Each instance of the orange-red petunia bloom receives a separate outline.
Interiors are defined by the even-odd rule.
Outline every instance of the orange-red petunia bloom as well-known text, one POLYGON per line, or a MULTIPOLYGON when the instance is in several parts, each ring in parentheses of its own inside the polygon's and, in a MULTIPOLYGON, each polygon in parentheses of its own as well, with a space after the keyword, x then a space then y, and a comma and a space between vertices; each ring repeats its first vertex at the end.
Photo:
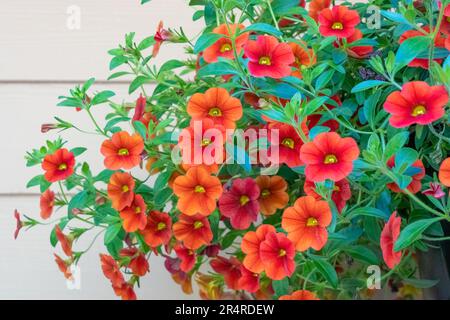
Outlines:
POLYGON ((112 138, 103 142, 101 148, 101 152, 105 157, 104 163, 105 167, 111 170, 126 169, 131 169, 140 164, 141 160, 141 155, 144 149, 144 143, 142 137, 137 134, 130 135, 128 132, 121 131, 114 134, 112 138))
MULTIPOLYGON (((421 190, 422 186, 421 180, 425 177, 425 169, 422 160, 417 160, 411 165, 410 170, 414 170, 412 175, 412 179, 411 183, 407 186, 407 190, 414 194, 418 193, 421 190)), ((403 190, 394 182, 387 184, 387 188, 394 192, 399 193, 403 190)), ((395 165, 395 155, 388 160, 387 164, 389 168, 393 168, 395 165)))
POLYGON ((246 268, 245 267, 244 265, 241 265, 240 268, 241 277, 238 281, 238 286, 239 290, 244 290, 251 293, 255 293, 260 290, 260 278, 259 274, 252 272, 246 268))
POLYGON ((243 114, 242 104, 239 99, 232 97, 228 92, 228 91, 222 88, 210 88, 204 93, 197 93, 192 96, 187 105, 187 111, 193 120, 211 119, 215 124, 222 125, 227 129, 234 129, 236 126, 235 122, 241 118, 243 114))
POLYGON ((258 274, 264 271, 264 266, 260 254, 260 247, 261 243, 266 239, 267 234, 277 232, 274 226, 266 224, 263 224, 256 229, 256 231, 250 231, 245 234, 242 241, 241 246, 242 250, 246 255, 243 261, 243 265, 250 271, 258 274))
POLYGON ((192 284, 192 276, 182 271, 179 271, 172 274, 172 278, 175 282, 176 283, 180 285, 183 292, 184 293, 188 295, 193 293, 192 284))
POLYGON ((450 187, 450 157, 448 158, 446 158, 442 163, 439 170, 439 179, 442 184, 447 187, 450 187))
POLYGON ((113 285, 114 286, 120 286, 124 282, 124 278, 119 266, 116 260, 112 257, 108 255, 104 254, 100 254, 101 266, 103 273, 107 279, 109 279, 113 285))
POLYGON ((218 273, 222 274, 224 277, 225 283, 230 289, 235 290, 239 290, 238 282, 241 277, 241 263, 234 256, 228 259, 223 257, 219 256, 211 260, 210 264, 213 270, 218 273))
POLYGON ((267 35, 259 36, 256 41, 248 41, 244 48, 246 57, 249 58, 248 68, 251 75, 255 77, 268 77, 278 79, 289 76, 291 73, 291 69, 290 65, 295 62, 295 58, 291 48, 288 44, 279 42, 275 37, 267 35))
POLYGON ((113 289, 116 295, 120 297, 121 297, 122 300, 136 300, 137 298, 134 289, 132 285, 126 282, 123 282, 118 285, 113 285, 113 289))
POLYGON ((53 183, 59 181, 64 180, 73 174, 74 170, 75 162, 75 158, 73 153, 64 148, 59 149, 52 154, 45 156, 45 157, 42 163, 42 168, 45 172, 44 176, 46 180, 53 183))
MULTIPOLYGON (((224 35, 224 37, 220 38, 211 46, 204 50, 203 55, 204 60, 208 63, 212 63, 217 62, 219 57, 230 59, 235 59, 234 54, 233 45, 230 37, 234 37, 237 33, 245 29, 245 26, 241 24, 232 24, 228 26, 225 24, 223 24, 213 29, 213 33, 217 34, 224 35)), ((247 32, 242 34, 235 38, 236 52, 238 55, 241 53, 244 46, 248 39, 249 35, 247 32)))
POLYGON ((108 196, 112 202, 112 207, 117 210, 120 211, 127 207, 131 206, 134 199, 134 194, 135 182, 132 176, 128 173, 116 172, 111 177, 107 189, 108 196))
POLYGON ((306 43, 302 43, 302 45, 295 43, 289 43, 295 58, 295 62, 291 66, 295 68, 291 75, 299 78, 302 78, 302 71, 306 68, 308 68, 316 64, 317 60, 315 52, 311 49, 308 49, 306 43))
POLYGON ((401 91, 395 91, 388 96, 384 105, 384 109, 391 114, 389 121, 391 125, 396 128, 400 128, 407 127, 414 124, 427 125, 443 117, 445 113, 444 109, 449 100, 449 96, 444 86, 431 86, 422 81, 413 81, 404 84, 401 91))
MULTIPOLYGON (((347 179, 345 179, 335 182, 331 198, 335 204, 339 212, 341 212, 345 206, 347 201, 351 198, 351 192, 350 185, 347 179)), ((315 183, 309 180, 305 180, 304 189, 306 195, 312 196, 317 200, 323 199, 316 191, 316 187, 315 183)))
POLYGON ((355 32, 356 28, 355 28, 361 21, 358 13, 356 10, 352 10, 345 6, 335 6, 331 9, 327 8, 321 11, 318 16, 319 25, 319 29, 320 33, 324 36, 335 36, 338 38, 346 38, 351 36, 355 32))
POLYGON ((288 295, 284 295, 279 297, 279 300, 320 300, 313 292, 306 290, 296 290, 298 291, 294 291, 292 294, 288 295))
POLYGON ((128 267, 130 268, 134 275, 141 277, 145 275, 150 270, 148 261, 145 256, 144 253, 140 252, 137 248, 125 248, 120 251, 120 255, 121 257, 125 257, 129 259, 128 267))
POLYGON ((163 42, 170 40, 173 36, 173 34, 169 31, 165 29, 164 30, 163 21, 160 21, 157 27, 156 33, 155 33, 154 37, 155 43, 153 47, 152 56, 154 58, 156 58, 160 50, 160 48, 163 42))
POLYGON ((147 218, 147 224, 145 228, 140 232, 144 237, 146 244, 153 248, 157 247, 161 245, 166 245, 170 241, 171 235, 172 224, 172 220, 168 214, 163 212, 155 211, 151 211, 147 218))
POLYGON ((70 269, 71 263, 70 261, 63 260, 61 257, 54 253, 55 261, 59 269, 64 275, 65 278, 72 281, 73 277, 72 273, 70 269))
POLYGON ((189 216, 182 214, 177 222, 173 226, 173 232, 176 239, 182 241, 185 247, 189 249, 195 250, 199 248, 203 245, 207 245, 212 241, 213 237, 209 222, 207 218, 201 215, 189 216))
POLYGON ((20 214, 17 209, 14 212, 14 217, 16 220, 16 228, 14 234, 14 239, 17 239, 19 233, 24 224, 23 223, 21 220, 20 214))
POLYGON ((73 255, 72 246, 72 239, 64 234, 61 229, 59 225, 58 224, 55 228, 55 233, 57 238, 61 245, 63 252, 69 257, 71 257, 73 255))
POLYGON ((206 216, 212 213, 216 208, 217 199, 222 195, 222 184, 218 178, 210 175, 203 167, 192 167, 187 171, 186 175, 177 177, 173 184, 173 192, 179 197, 177 205, 177 208, 184 214, 192 216, 198 214, 206 216))
POLYGON ((120 211, 120 216, 123 220, 123 227, 126 232, 134 232, 138 230, 143 230, 146 226, 147 222, 147 218, 146 213, 147 207, 142 196, 140 195, 135 195, 134 199, 130 206, 126 207, 120 211))
POLYGON ((174 248, 175 251, 177 256, 181 261, 180 265, 179 266, 182 271, 187 273, 192 270, 195 265, 196 261, 196 255, 194 251, 185 247, 181 245, 176 245, 174 248))
POLYGON ((257 199, 260 205, 260 209, 261 213, 267 216, 275 213, 277 209, 281 209, 285 207, 289 200, 289 196, 287 192, 287 183, 282 177, 278 176, 259 176, 255 180, 260 189, 260 197, 257 199))
POLYGON ((387 266, 391 269, 400 263, 402 255, 402 251, 396 252, 394 250, 394 246, 400 234, 401 222, 401 218, 396 216, 398 212, 393 212, 389 220, 385 225, 382 231, 380 239, 380 244, 384 260, 387 266))
POLYGON ((295 254, 295 248, 293 243, 282 233, 272 233, 274 232, 268 234, 260 246, 260 256, 262 260, 267 277, 273 280, 281 280, 292 275, 295 269, 295 264, 294 260, 295 254))
POLYGON ((308 11, 309 16, 315 20, 316 22, 318 21, 318 17, 321 11, 325 9, 330 7, 331 3, 331 0, 312 0, 309 5, 309 13, 308 11))
POLYGON ((41 195, 40 200, 40 215, 42 219, 49 219, 53 211, 55 200, 55 193, 49 189, 48 189, 41 195))
POLYGON ((327 179, 334 181, 338 181, 347 177, 353 170, 353 163, 359 156, 360 151, 355 140, 351 138, 342 138, 337 133, 331 132, 326 132, 316 136, 313 141, 305 144, 301 147, 300 154, 300 158, 306 165, 305 174, 308 179, 315 182, 321 182, 327 179))
POLYGON ((293 207, 290 207, 285 210, 282 217, 282 228, 287 231, 288 237, 295 245, 297 251, 304 251, 310 248, 317 250, 321 250, 328 240, 328 232, 326 228, 329 226, 332 220, 332 215, 331 210, 327 202, 322 200, 317 200, 311 196, 305 196, 296 200, 293 207))

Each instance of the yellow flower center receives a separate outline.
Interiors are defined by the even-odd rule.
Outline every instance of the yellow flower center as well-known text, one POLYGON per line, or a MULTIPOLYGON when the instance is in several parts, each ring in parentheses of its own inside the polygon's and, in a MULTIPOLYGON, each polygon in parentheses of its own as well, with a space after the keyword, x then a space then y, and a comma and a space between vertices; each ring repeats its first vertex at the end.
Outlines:
POLYGON ((240 198, 240 202, 241 206, 243 206, 247 204, 250 200, 248 196, 246 195, 242 195, 240 198))
POLYGON ((138 205, 136 208, 135 206, 135 210, 136 214, 140 214, 141 213, 141 209, 138 205))
POLYGON ((293 139, 289 138, 285 138, 282 142, 282 145, 288 148, 293 149, 294 149, 295 145, 295 143, 293 139))
POLYGON ((63 171, 67 169, 67 164, 63 163, 59 165, 58 170, 63 171))
POLYGON ((122 187, 122 191, 123 193, 127 193, 129 191, 129 187, 127 185, 123 185, 122 187))
POLYGON ((163 222, 159 222, 157 226, 157 231, 160 231, 165 229, 166 228, 166 224, 163 222))
POLYGON ((195 193, 205 193, 206 191, 204 187, 200 185, 197 185, 195 188, 195 193))
POLYGON ((450 24, 450 16, 446 17, 447 22, 449 22, 450 24))
POLYGON ((201 146, 204 147, 209 145, 213 142, 209 139, 203 139, 201 143, 201 146))
POLYGON ((343 24, 340 22, 337 22, 333 23, 333 24, 331 28, 334 30, 343 30, 343 24))
POLYGON ((318 220, 316 218, 312 217, 311 217, 309 218, 308 219, 306 225, 308 227, 314 227, 318 225, 318 220))
POLYGON ((411 115, 415 117, 423 115, 426 113, 426 109, 425 106, 421 105, 417 105, 416 108, 415 106, 411 114, 411 115))
POLYGON ((223 53, 228 52, 232 50, 232 48, 231 44, 227 43, 226 43, 222 45, 220 49, 220 52, 223 53))
POLYGON ((200 221, 196 221, 194 224, 194 229, 199 229, 203 227, 204 226, 202 222, 200 221))
POLYGON ((270 190, 266 189, 264 189, 261 194, 263 198, 267 197, 271 194, 270 190))
POLYGON ((213 117, 217 117, 222 116, 222 112, 219 108, 215 107, 209 110, 208 114, 213 117))
POLYGON ((281 249, 279 251, 279 257, 281 257, 286 256, 287 252, 285 251, 287 250, 281 249))
POLYGON ((341 190, 339 186, 335 185, 334 184, 333 191, 335 191, 339 192, 341 190))
POLYGON ((328 155, 327 154, 324 160, 324 164, 336 164, 338 161, 337 157, 335 155, 331 154, 328 155))
POLYGON ((118 155, 122 156, 126 156, 130 154, 129 153, 128 149, 123 148, 118 151, 118 155))
POLYGON ((269 57, 265 56, 261 57, 259 60, 259 64, 262 65, 270 66, 271 64, 271 59, 269 57))

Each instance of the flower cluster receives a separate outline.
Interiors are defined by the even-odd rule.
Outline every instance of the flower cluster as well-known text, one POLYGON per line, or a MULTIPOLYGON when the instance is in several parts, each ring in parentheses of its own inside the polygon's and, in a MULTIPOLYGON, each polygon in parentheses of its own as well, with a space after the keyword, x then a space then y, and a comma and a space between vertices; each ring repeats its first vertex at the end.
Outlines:
MULTIPOLYGON (((68 149, 61 137, 27 154, 27 166, 40 165, 43 173, 30 180, 28 186, 41 188, 40 218, 57 218, 51 237, 52 246, 61 248, 64 258, 55 254, 57 265, 67 279, 73 278, 72 269, 87 251, 74 245, 86 233, 97 232, 94 241, 102 234, 106 253, 100 254, 100 264, 116 295, 124 299, 135 299, 140 278, 150 273, 150 260, 160 258, 176 283, 188 294, 193 292, 192 281, 196 281, 203 299, 262 299, 305 300, 370 297, 375 290, 364 288, 367 266, 376 264, 385 273, 381 284, 395 288, 419 284, 416 253, 447 238, 440 224, 450 220, 450 140, 449 109, 450 69, 449 46, 450 6, 447 1, 411 1, 406 5, 389 1, 379 0, 378 29, 371 25, 369 4, 335 5, 329 0, 294 1, 280 0, 227 1, 208 0, 199 2, 194 19, 205 19, 206 27, 197 39, 191 39, 181 30, 165 29, 161 21, 155 34, 137 43, 134 32, 125 36, 125 43, 112 50, 111 70, 123 67, 109 78, 130 77, 130 95, 138 93, 133 102, 113 102, 114 91, 92 92, 94 78, 70 91, 70 95, 61 98, 59 106, 73 108, 85 113, 95 129, 88 131, 57 117, 57 123, 43 125, 42 132, 60 129, 100 135, 104 141, 98 149, 103 158, 104 171, 94 174, 80 156, 87 150, 80 147, 68 149), (153 58, 171 44, 186 46, 186 60, 170 60, 160 66, 150 66, 153 58), (93 113, 101 103, 110 107, 110 113, 100 122, 93 113), (55 211, 66 206, 68 211, 55 211)), ((22 227, 34 227, 42 222, 16 213, 17 235, 22 227)))

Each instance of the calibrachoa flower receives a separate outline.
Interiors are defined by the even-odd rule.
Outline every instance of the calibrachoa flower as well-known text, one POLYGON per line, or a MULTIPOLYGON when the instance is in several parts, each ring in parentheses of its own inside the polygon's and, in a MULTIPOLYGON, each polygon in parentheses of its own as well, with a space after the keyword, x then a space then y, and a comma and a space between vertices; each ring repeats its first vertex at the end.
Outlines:
POLYGON ((133 116, 132 121, 140 121, 144 115, 147 102, 146 103, 146 98, 141 94, 139 98, 137 99, 135 108, 135 112, 133 116))
MULTIPOLYGON (((412 179, 411 183, 407 186, 407 190, 414 194, 419 192, 421 190, 422 186, 421 180, 425 177, 425 169, 422 160, 417 160, 411 165, 410 170, 414 170, 414 174, 412 175, 412 179)), ((387 188, 388 188, 394 192, 398 193, 402 192, 399 186, 394 182, 387 184, 387 188)), ((387 163, 388 167, 393 168, 395 165, 395 158, 394 156, 389 159, 387 163)))
POLYGON ((57 239, 61 245, 61 247, 64 253, 69 257, 70 257, 73 255, 72 246, 72 239, 68 236, 65 235, 62 231, 59 225, 58 224, 55 228, 55 234, 57 239))
POLYGON ((204 94, 200 93, 197 93, 192 96, 187 106, 187 111, 193 120, 202 120, 207 118, 212 120, 215 124, 222 125, 227 129, 234 129, 236 126, 235 122, 241 118, 243 114, 242 104, 239 99, 232 97, 228 92, 228 91, 222 88, 212 88, 207 90, 204 94))
POLYGON ((16 228, 14 234, 14 239, 17 239, 18 235, 20 231, 23 226, 23 222, 21 220, 20 214, 17 209, 14 212, 14 217, 16 220, 16 228))
POLYGON ((173 225, 173 232, 176 239, 183 242, 184 246, 189 249, 195 250, 199 248, 203 245, 207 245, 212 241, 213 237, 208 219, 201 215, 189 216, 183 214, 179 216, 179 220, 173 225))
POLYGON ((443 117, 445 113, 444 107, 448 103, 449 97, 447 92, 444 86, 431 86, 422 81, 413 81, 403 85, 401 91, 395 91, 388 96, 384 105, 384 109, 391 114, 389 121, 391 125, 396 128, 400 128, 407 127, 413 124, 427 125, 443 117))
POLYGON ((267 234, 277 232, 274 226, 266 224, 263 224, 256 229, 256 231, 250 231, 245 234, 242 240, 241 247, 242 250, 246 255, 243 261, 243 265, 250 271, 258 274, 264 271, 264 266, 260 254, 260 247, 261 243, 266 239, 267 234))
POLYGON ((135 195, 133 200, 131 204, 120 211, 120 216, 123 220, 123 227, 125 231, 130 232, 134 232, 138 230, 143 230, 146 226, 147 222, 147 218, 146 213, 147 207, 142 196, 140 195, 135 195))
POLYGON ((141 277, 145 275, 149 270, 149 264, 144 254, 141 252, 136 248, 125 248, 120 251, 120 256, 123 257, 130 259, 128 264, 126 265, 130 268, 134 275, 141 277))
MULTIPOLYGON (((331 197, 337 208, 340 213, 345 206, 347 202, 351 197, 351 192, 350 185, 347 179, 345 179, 335 182, 333 189, 332 195, 331 197)), ((304 189, 306 195, 312 196, 317 200, 323 199, 316 191, 316 187, 315 183, 309 180, 305 180, 304 189)))
POLYGON ((260 196, 258 200, 260 206, 260 210, 262 214, 266 215, 271 215, 275 213, 277 209, 281 209, 285 207, 289 200, 289 196, 287 192, 287 183, 282 177, 278 176, 258 176, 255 180, 260 190, 260 196))
POLYGON ((397 212, 393 212, 389 220, 385 225, 382 231, 380 239, 380 245, 382 250, 383 258, 387 266, 392 269, 400 263, 402 255, 402 251, 396 252, 394 250, 394 246, 400 234, 401 218, 397 216, 397 212))
POLYGON ((447 187, 450 187, 450 158, 446 158, 442 163, 439 170, 439 179, 442 184, 447 187))
POLYGON ((113 285, 113 288, 116 295, 122 298, 122 300, 136 300, 137 298, 134 289, 132 285, 126 282, 123 282, 118 285, 113 285))
POLYGON ((152 57, 156 58, 160 50, 160 48, 163 42, 170 40, 173 36, 173 34, 169 31, 165 29, 164 30, 164 26, 163 21, 160 21, 157 28, 156 32, 154 36, 155 43, 153 47, 152 57))
POLYGON ((327 202, 322 200, 317 200, 313 197, 307 196, 296 200, 293 207, 290 207, 285 210, 282 217, 282 228, 287 231, 289 239, 295 244, 296 250, 300 251, 304 251, 310 248, 317 250, 321 250, 328 240, 328 232, 326 228, 330 225, 332 218, 331 210, 327 202))
POLYGON ((177 177, 174 181, 173 186, 174 193, 179 197, 177 207, 182 213, 191 216, 198 214, 206 216, 212 213, 216 208, 216 201, 222 194, 222 184, 218 178, 209 174, 203 167, 192 167, 187 171, 186 175, 177 177))
POLYGON ((315 53, 312 49, 308 49, 307 44, 302 41, 302 44, 294 43, 289 43, 295 58, 295 62, 291 65, 297 70, 292 71, 292 75, 301 78, 303 69, 308 68, 316 64, 317 59, 315 53))
POLYGON ((350 9, 345 6, 335 6, 331 9, 327 8, 320 11, 318 16, 319 26, 320 33, 324 36, 335 36, 339 38, 346 38, 351 36, 355 32, 355 28, 360 22, 360 18, 358 12, 350 9))
POLYGON ((325 9, 330 7, 331 5, 331 0, 312 0, 309 4, 309 16, 312 17, 317 23, 320 12, 325 9))
POLYGON ((55 193, 49 189, 48 189, 43 193, 41 194, 40 201, 40 215, 42 219, 49 219, 53 211, 55 200, 55 193))
POLYGON ((254 293, 260 290, 260 278, 259 274, 249 271, 244 265, 240 265, 240 273, 241 275, 239 280, 238 281, 238 286, 240 290, 244 290, 251 293, 254 293))
POLYGON ((236 229, 244 230, 250 227, 252 222, 256 221, 259 210, 260 209, 258 199, 260 195, 260 191, 256 182, 251 178, 246 178, 244 179, 235 179, 230 188, 225 190, 225 191, 219 200, 219 209, 221 214, 225 217, 230 218, 231 225, 236 229))
POLYGON ((114 134, 110 140, 104 141, 101 147, 101 152, 105 157, 104 163, 106 168, 111 170, 126 169, 132 169, 141 163, 141 155, 144 149, 144 143, 142 137, 137 134, 130 135, 127 131, 122 131, 114 134))
POLYGON ((210 261, 210 265, 214 271, 223 275, 226 285, 231 289, 235 290, 239 290, 239 286, 238 283, 241 277, 241 264, 234 256, 228 259, 223 257, 219 256, 210 261))
POLYGON ((298 290, 289 295, 284 295, 279 298, 279 300, 319 300, 316 295, 312 292, 307 290, 298 290))
POLYGON ((55 260, 56 263, 59 269, 63 274, 65 278, 69 280, 73 279, 73 277, 72 273, 70 269, 71 264, 69 261, 65 260, 64 260, 59 256, 56 254, 54 254, 55 260))
POLYGON ((273 280, 281 280, 292 275, 295 269, 295 264, 294 260, 295 254, 295 249, 294 245, 284 234, 272 232, 268 234, 260 246, 260 256, 262 260, 267 277, 273 280))
POLYGON ((185 247, 181 245, 178 245, 174 247, 177 257, 181 260, 180 267, 181 270, 186 273, 192 270, 196 262, 196 255, 194 251, 185 247))
MULTIPOLYGON (((283 163, 292 168, 304 165, 300 158, 300 150, 304 143, 294 127, 288 124, 275 122, 277 123, 271 123, 269 127, 269 141, 271 145, 269 152, 274 153, 278 152, 278 164, 283 164, 283 163), (275 139, 274 132, 277 134, 275 139)), ((305 137, 308 133, 308 130, 306 124, 302 122, 301 129, 305 134, 305 137)))
POLYGON ((120 211, 127 207, 131 206, 134 199, 134 195, 135 181, 132 176, 128 173, 116 172, 111 177, 107 188, 108 196, 112 202, 112 207, 117 210, 120 211))
POLYGON ((258 36, 257 41, 248 41, 244 49, 246 57, 249 58, 248 68, 251 74, 256 77, 268 77, 278 79, 289 76, 291 73, 291 69, 290 65, 295 62, 295 58, 291 48, 288 44, 279 42, 275 37, 266 35, 264 36, 258 36))
POLYGON ((426 195, 431 196, 437 199, 443 198, 446 195, 442 189, 441 185, 439 183, 431 182, 430 183, 430 188, 426 190, 425 189, 422 193, 426 195))
POLYGON ((338 181, 347 177, 353 171, 353 161, 357 159, 360 152, 357 144, 355 140, 351 138, 342 138, 336 133, 333 132, 329 133, 322 133, 316 136, 313 141, 305 144, 301 147, 300 154, 300 158, 306 165, 305 174, 308 179, 314 182, 321 182, 327 179, 334 181, 338 181))
POLYGON ((121 286, 124 282, 124 278, 119 266, 116 260, 112 257, 108 255, 104 254, 100 254, 101 266, 103 273, 107 279, 109 279, 113 285, 114 286, 121 286))
POLYGON ((147 218, 147 224, 141 233, 144 237, 144 240, 146 244, 153 248, 157 247, 161 245, 165 245, 169 243, 171 237, 172 221, 169 215, 165 213, 153 210, 149 214, 147 218))
POLYGON ((74 170, 75 162, 75 158, 73 153, 64 148, 58 149, 55 153, 45 156, 45 157, 42 163, 42 168, 45 172, 44 176, 46 180, 53 183, 59 181, 64 180, 73 174, 74 170))
MULTIPOLYGON (((203 56, 204 60, 208 63, 212 63, 217 62, 219 57, 230 59, 234 59, 234 54, 233 45, 231 39, 233 37, 239 32, 246 28, 242 25, 232 24, 228 25, 223 24, 213 29, 213 33, 218 34, 224 35, 225 36, 216 41, 213 45, 209 47, 203 52, 203 56)), ((239 55, 248 39, 249 33, 243 33, 236 37, 235 41, 236 49, 236 53, 239 55)))

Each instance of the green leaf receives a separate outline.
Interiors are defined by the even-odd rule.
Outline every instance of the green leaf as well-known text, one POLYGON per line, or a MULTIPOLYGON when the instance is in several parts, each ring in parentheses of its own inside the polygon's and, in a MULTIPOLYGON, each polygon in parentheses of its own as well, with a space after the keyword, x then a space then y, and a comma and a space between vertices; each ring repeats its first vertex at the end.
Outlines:
POLYGON ((279 280, 275 280, 272 282, 272 286, 275 293, 275 296, 280 297, 280 296, 288 294, 289 288, 289 278, 287 277, 283 278, 285 279, 279 280))
POLYGON ((173 192, 171 188, 165 188, 161 190, 159 190, 155 189, 155 206, 161 208, 163 208, 166 204, 170 197, 172 196, 173 192))
POLYGON ((209 47, 219 40, 219 39, 223 37, 223 35, 221 34, 211 33, 207 33, 202 35, 201 35, 197 41, 194 47, 194 53, 197 54, 209 47))
POLYGON ((147 77, 143 76, 137 76, 132 82, 129 87, 129 94, 131 94, 138 89, 138 88, 151 80, 147 77))
POLYGON ((377 80, 368 80, 357 84, 357 85, 352 88, 351 92, 354 93, 360 92, 378 86, 388 84, 388 82, 377 80))
POLYGON ((144 50, 150 47, 155 43, 154 36, 151 36, 144 39, 140 42, 138 46, 138 50, 144 50))
POLYGON ((112 70, 123 64, 124 64, 129 60, 126 57, 122 56, 115 56, 111 61, 109 66, 110 70, 112 70))
POLYGON ((224 250, 230 247, 234 242, 236 238, 242 235, 242 232, 238 230, 230 230, 222 239, 221 246, 222 250, 224 250))
POLYGON ((437 217, 438 218, 422 219, 417 221, 405 227, 401 232, 399 237, 396 242, 394 246, 394 251, 398 252, 403 249, 408 247, 416 241, 421 239, 423 232, 434 223, 438 222, 443 218, 437 217))
POLYGON ((382 219, 386 221, 389 219, 389 215, 382 211, 376 208, 370 207, 359 207, 361 208, 356 208, 356 209, 347 214, 346 218, 348 219, 352 219, 358 216, 368 216, 382 219))
POLYGON ((420 36, 415 37, 404 40, 399 48, 397 52, 395 61, 397 66, 404 66, 410 63, 414 59, 420 55, 424 50, 428 50, 431 41, 430 37, 420 36))
POLYGON ((436 284, 440 282, 440 280, 436 279, 438 280, 419 279, 409 278, 411 279, 402 279, 403 281, 404 282, 411 285, 416 288, 423 289, 434 287, 436 284))
POLYGON ((166 62, 160 67, 159 73, 160 73, 172 70, 178 68, 183 67, 184 65, 184 63, 178 60, 170 60, 166 62))
POLYGON ((147 128, 142 122, 138 121, 133 121, 133 126, 138 134, 145 140, 147 139, 147 128))
POLYGON ((282 32, 281 32, 273 26, 265 23, 256 23, 251 25, 244 30, 244 32, 256 32, 265 33, 273 35, 277 37, 279 37, 283 35, 282 32))
POLYGON ((233 67, 233 66, 228 63, 224 62, 218 62, 216 63, 208 64, 202 68, 198 71, 197 76, 200 78, 213 75, 219 76, 220 75, 235 75, 240 73, 233 67))
POLYGON ((101 171, 98 175, 94 177, 94 181, 99 181, 107 183, 110 179, 112 175, 113 175, 115 171, 107 169, 101 171))
POLYGON ((152 0, 141 0, 141 3, 142 5, 150 2, 152 0))
POLYGON ((328 282, 333 288, 337 288, 338 284, 338 277, 334 267, 327 261, 323 258, 318 256, 310 255, 316 268, 317 268, 319 272, 328 282))
POLYGON ((68 207, 68 214, 70 217, 73 213, 73 209, 82 209, 86 206, 88 198, 88 192, 85 190, 82 191, 74 196, 72 198, 69 202, 68 207))
POLYGON ((379 264, 379 260, 377 256, 373 251, 366 247, 361 245, 357 245, 352 247, 344 248, 344 251, 348 253, 350 256, 359 261, 361 261, 369 264, 370 265, 377 265, 379 264))
POLYGON ((329 98, 325 96, 321 96, 321 97, 314 98, 314 99, 310 101, 305 105, 303 110, 303 114, 307 116, 312 114, 326 102, 329 98))
POLYGON ((117 223, 109 226, 106 230, 104 237, 104 244, 107 245, 113 241, 119 233, 122 227, 122 225, 121 223, 117 223))
POLYGON ((406 143, 409 137, 409 132, 407 131, 403 131, 397 134, 388 141, 384 154, 384 159, 387 160, 389 159, 399 151, 406 143))
POLYGON ((130 74, 129 72, 125 71, 121 71, 119 72, 113 73, 113 74, 109 76, 107 80, 112 80, 123 76, 126 75, 130 74))
POLYGON ((87 151, 87 148, 81 147, 77 147, 79 148, 74 148, 70 150, 74 155, 76 157, 82 154, 87 151))
POLYGON ((111 91, 105 90, 107 91, 98 92, 100 93, 96 94, 92 100, 91 104, 94 105, 96 105, 104 103, 108 101, 111 97, 115 96, 115 93, 111 91))
POLYGON ((29 181, 26 186, 26 188, 30 188, 35 186, 39 186, 40 185, 42 180, 45 179, 43 175, 38 175, 29 180, 29 181))

